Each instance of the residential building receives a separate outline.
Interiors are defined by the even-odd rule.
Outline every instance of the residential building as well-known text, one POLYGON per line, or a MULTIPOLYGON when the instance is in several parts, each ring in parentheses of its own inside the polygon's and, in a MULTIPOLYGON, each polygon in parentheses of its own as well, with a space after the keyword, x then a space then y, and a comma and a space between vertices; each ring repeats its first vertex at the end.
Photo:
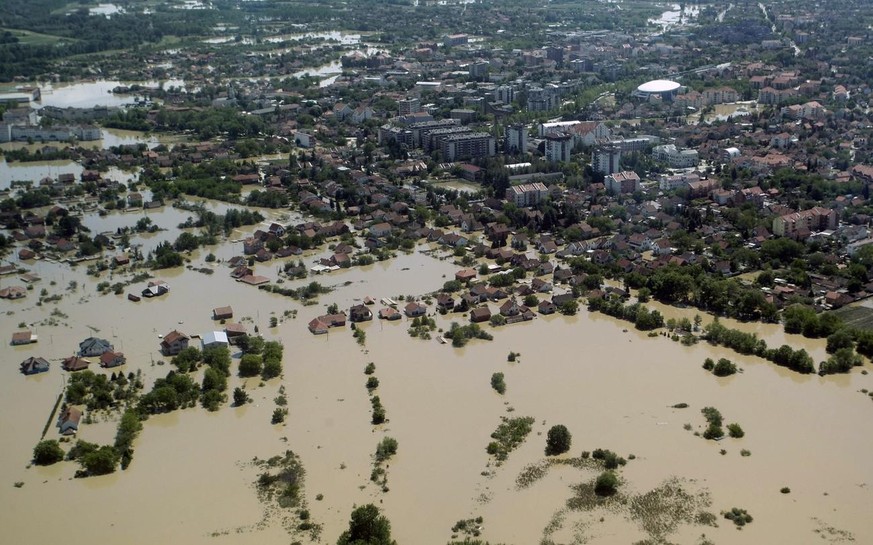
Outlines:
POLYGON ((513 155, 526 153, 528 142, 528 137, 527 128, 522 124, 514 124, 506 127, 505 130, 504 153, 513 155))
POLYGON ((633 171, 623 171, 605 176, 605 184, 608 191, 613 195, 633 193, 639 190, 640 186, 640 177, 633 171))
POLYGON ((607 175, 619 172, 620 168, 620 162, 622 150, 620 145, 612 142, 605 142, 595 147, 592 156, 592 168, 596 171, 601 173, 607 175))
POLYGON ((547 134, 545 138, 545 147, 544 151, 546 159, 551 162, 570 162, 571 154, 573 147, 573 138, 570 134, 562 133, 552 134, 547 134))
POLYGON ((815 207, 808 210, 786 214, 773 219, 773 233, 778 236, 783 236, 795 238, 806 238, 815 231, 831 230, 836 228, 838 224, 838 219, 837 212, 831 209, 820 207, 815 207))
POLYGON ((686 149, 680 150, 673 144, 667 144, 665 145, 655 146, 652 151, 652 155, 655 160, 666 163, 670 168, 687 168, 695 166, 699 163, 698 151, 691 149, 686 149))
POLYGON ((444 160, 449 161, 455 161, 459 159, 464 159, 482 157, 490 157, 496 155, 496 143, 494 138, 490 134, 482 132, 476 132, 474 133, 457 134, 447 137, 442 143, 442 155, 444 160))
POLYGON ((507 189, 505 197, 507 201, 514 203, 517 207, 526 207, 535 205, 542 201, 548 194, 548 189, 542 182, 532 182, 534 183, 524 184, 513 186, 507 189))

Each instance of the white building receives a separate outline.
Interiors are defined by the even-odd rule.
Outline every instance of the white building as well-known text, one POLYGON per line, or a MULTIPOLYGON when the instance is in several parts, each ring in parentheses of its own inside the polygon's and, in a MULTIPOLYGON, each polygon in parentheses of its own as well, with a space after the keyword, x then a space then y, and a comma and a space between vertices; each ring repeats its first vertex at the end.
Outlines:
POLYGON ((202 335, 202 345, 203 349, 215 347, 227 347, 229 343, 226 332, 222 331, 213 331, 202 335))
POLYGON ((652 151, 652 155, 655 160, 666 163, 672 168, 687 168, 695 166, 700 162, 697 150, 687 149, 680 150, 673 144, 667 144, 654 147, 652 151))
POLYGON ((606 175, 612 174, 620 171, 620 162, 622 150, 621 146, 615 143, 607 142, 596 147, 592 154, 592 168, 596 171, 606 175))
POLYGON ((521 207, 532 206, 542 201, 548 194, 548 189, 542 182, 532 182, 534 183, 524 184, 513 186, 507 189, 505 197, 507 201, 513 202, 516 206, 521 207))

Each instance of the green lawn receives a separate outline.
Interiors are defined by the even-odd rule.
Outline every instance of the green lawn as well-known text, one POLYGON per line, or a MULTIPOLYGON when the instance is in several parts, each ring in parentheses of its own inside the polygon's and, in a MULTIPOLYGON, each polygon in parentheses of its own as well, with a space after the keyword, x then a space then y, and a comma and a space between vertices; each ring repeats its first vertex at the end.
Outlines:
POLYGON ((43 34, 24 30, 16 29, 2 28, 1 30, 9 31, 10 32, 19 39, 19 43, 25 45, 50 45, 62 41, 71 42, 76 40, 70 38, 66 38, 48 34, 43 34))

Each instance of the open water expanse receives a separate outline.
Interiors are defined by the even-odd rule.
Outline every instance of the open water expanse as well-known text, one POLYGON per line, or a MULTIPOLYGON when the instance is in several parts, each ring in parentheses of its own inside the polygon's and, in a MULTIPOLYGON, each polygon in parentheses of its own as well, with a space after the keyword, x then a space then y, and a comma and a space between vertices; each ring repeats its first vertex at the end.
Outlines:
MULTIPOLYGON (((592 480, 597 473, 560 464, 525 489, 515 483, 525 466, 543 462, 546 431, 554 424, 565 424, 574 438, 569 456, 603 447, 634 458, 620 471, 623 495, 640 495, 676 478, 687 493, 706 499, 719 527, 683 522, 669 524, 668 542, 698 543, 702 534, 719 545, 774 543, 873 543, 873 460, 873 401, 859 390, 873 387, 873 378, 857 369, 845 376, 798 375, 761 360, 703 344, 687 348, 662 336, 650 338, 627 323, 583 310, 574 318, 556 315, 493 329, 494 341, 472 340, 464 349, 408 336, 408 320, 364 323, 367 344, 359 346, 348 328, 332 329, 328 335, 312 336, 305 325, 333 302, 346 309, 369 295, 376 299, 434 292, 460 268, 424 246, 387 262, 284 283, 293 288, 315 280, 335 289, 310 306, 233 281, 225 263, 205 263, 209 251, 223 261, 242 253, 241 243, 228 241, 190 254, 191 267, 154 272, 172 286, 169 295, 132 304, 122 295, 98 295, 97 281, 124 281, 130 275, 88 277, 85 264, 11 261, 41 276, 24 300, 0 302, 3 314, 0 380, 0 427, 6 436, 0 445, 0 527, 5 541, 18 544, 87 543, 285 544, 293 540, 258 500, 254 486, 259 471, 247 462, 293 450, 306 466, 305 497, 314 522, 322 524, 321 543, 335 543, 354 505, 373 502, 385 511, 398 544, 444 545, 455 521, 483 516, 481 537, 493 543, 536 544, 546 535, 557 543, 630 544, 653 535, 626 507, 569 510, 574 485, 592 480), (191 336, 222 327, 211 319, 211 309, 231 304, 235 320, 285 344, 284 377, 265 382, 231 376, 229 389, 244 384, 254 403, 238 408, 225 405, 213 414, 199 407, 149 418, 136 442, 131 467, 108 476, 74 479, 77 463, 64 462, 48 467, 29 467, 32 452, 66 378, 58 359, 74 354, 80 341, 92 335, 108 339, 129 358, 124 372, 143 370, 147 389, 172 366, 160 364, 159 336, 177 329, 191 336), (502 416, 531 416, 536 420, 531 435, 499 468, 484 450, 502 416), (714 443, 693 434, 706 426, 700 408, 717 407, 727 423, 739 422, 747 435, 714 443), (369 481, 375 446, 385 434, 398 440, 400 450, 388 463, 388 493, 369 481), (363 368, 373 361, 389 423, 372 427, 363 368), (720 379, 700 369, 705 357, 733 359, 744 372, 720 379), (53 362, 49 373, 26 378, 17 371, 20 361, 38 355, 53 362), (748 510, 755 520, 740 531, 718 513, 736 506, 748 510), (39 343, 15 348, 7 341, 23 322, 39 335, 39 343), (289 412, 285 425, 269 424, 280 386, 285 386, 289 412), (492 372, 504 372, 508 389, 501 397, 488 385, 492 372), (61 300, 37 305, 40 289, 61 300), (519 362, 506 362, 509 351, 521 353, 519 362), (279 318, 279 327, 268 327, 272 316, 279 318), (193 269, 213 268, 211 276, 193 269)), ((726 322, 729 326, 757 332, 770 344, 806 348, 816 361, 826 358, 822 343, 783 333, 780 326, 726 322)), ((166 231, 132 238, 146 253, 162 240, 174 240, 187 211, 167 207, 147 214, 166 231)), ((97 415, 80 427, 79 438, 104 444, 113 442, 116 416, 97 415)), ((83 219, 94 233, 135 224, 145 211, 83 219)), ((257 264, 254 271, 275 281, 280 261, 257 264)), ((649 304, 669 317, 694 316, 695 311, 649 304)), ((436 316, 440 328, 469 321, 465 315, 436 316)), ((269 219, 295 223, 303 218, 264 211, 269 219)), ((0 277, 0 287, 23 284, 16 275, 0 277)), ((329 250, 304 254, 306 265, 329 250)), ((238 241, 257 225, 228 237, 238 241)), ((139 294, 144 282, 125 290, 139 294)), ((59 437, 52 426, 46 438, 59 437)), ((218 213, 227 206, 209 204, 218 213)))

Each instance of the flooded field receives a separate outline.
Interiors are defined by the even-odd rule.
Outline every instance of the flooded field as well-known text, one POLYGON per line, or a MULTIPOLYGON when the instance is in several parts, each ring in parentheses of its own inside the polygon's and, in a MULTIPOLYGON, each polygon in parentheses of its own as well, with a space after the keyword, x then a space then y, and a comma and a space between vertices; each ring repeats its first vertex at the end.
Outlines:
MULTIPOLYGON (((229 242, 190 254, 191 267, 214 269, 214 275, 184 268, 153 272, 172 286, 169 295, 132 304, 122 295, 98 295, 96 282, 124 280, 125 275, 88 277, 86 267, 46 262, 18 263, 42 277, 25 299, 4 302, 0 424, 7 438, 0 445, 0 494, 2 535, 13 543, 203 543, 282 544, 294 541, 258 500, 253 484, 259 474, 249 461, 294 450, 306 468, 305 494, 312 521, 322 525, 320 543, 335 543, 354 505, 373 502, 385 511, 398 544, 444 545, 458 520, 483 517, 481 537, 493 543, 530 544, 548 538, 561 543, 631 543, 652 538, 652 527, 626 507, 636 498, 671 481, 699 500, 699 508, 714 515, 718 527, 681 520, 665 523, 664 539, 679 543, 698 543, 702 534, 716 544, 873 542, 869 511, 873 501, 873 464, 865 454, 873 449, 873 402, 859 390, 873 388, 871 375, 801 376, 761 360, 703 344, 685 347, 662 336, 651 338, 623 322, 582 310, 576 317, 551 316, 493 329, 494 341, 473 340, 464 349, 408 336, 409 321, 365 322, 366 343, 359 346, 348 328, 332 329, 328 335, 312 336, 305 325, 333 302, 346 309, 367 296, 396 298, 435 291, 460 268, 425 246, 387 262, 286 282, 283 287, 297 287, 315 281, 335 289, 310 306, 230 280, 226 264, 204 262, 210 251, 221 261, 242 253, 241 244, 229 242), (222 327, 210 319, 213 307, 232 305, 235 320, 285 345, 284 376, 273 380, 230 378, 229 389, 243 384, 254 402, 237 409, 226 404, 214 414, 199 407, 150 418, 136 441, 134 460, 128 469, 109 476, 73 479, 77 464, 66 461, 46 468, 27 466, 66 377, 57 360, 73 354, 81 340, 92 335, 108 339, 129 358, 124 372, 142 370, 148 386, 171 369, 159 351, 160 336, 174 329, 195 335, 222 327), (620 472, 623 507, 617 499, 611 508, 569 509, 574 486, 592 480, 598 472, 569 464, 555 465, 523 489, 516 482, 525 467, 544 461, 545 434, 553 424, 565 424, 572 434, 572 448, 561 460, 603 447, 630 459, 620 472), (527 440, 498 467, 484 449, 502 416, 531 416, 536 421, 527 440), (726 421, 741 423, 746 437, 713 442, 693 434, 706 426, 700 408, 717 407, 726 421), (398 440, 399 450, 388 466, 387 493, 370 481, 375 446, 386 434, 398 440), (363 369, 372 361, 389 422, 373 427, 363 369), (700 369, 705 357, 732 359, 744 372, 720 379, 700 369), (17 364, 28 356, 43 356, 53 363, 49 373, 24 378, 17 364), (16 348, 7 343, 19 323, 30 324, 40 343, 16 348), (284 386, 290 412, 284 426, 269 423, 280 386, 284 386), (749 511, 755 521, 740 531, 719 513, 735 506, 749 511), (493 372, 505 373, 507 393, 499 396, 488 384, 493 372), (36 305, 42 288, 61 300, 36 305), (510 350, 522 354, 516 363, 506 361, 510 350)), ((779 326, 725 323, 757 333, 771 345, 803 346, 818 360, 824 359, 823 343, 784 334, 779 326)), ((150 216, 169 231, 133 239, 148 248, 162 237, 171 241, 188 212, 167 207, 150 216)), ((94 415, 95 423, 80 425, 79 439, 104 443, 113 441, 114 416, 94 415)), ((93 232, 135 223, 141 213, 86 219, 93 232)), ((255 272, 276 281, 280 261, 254 265, 255 272)), ((693 317, 697 311, 649 304, 669 317, 693 317)), ((469 321, 464 315, 435 316, 439 328, 469 321)), ((0 287, 22 284, 16 276, 4 276, 0 287)), ((327 249, 302 255, 307 266, 327 249)), ((232 233, 235 241, 258 226, 232 233)), ((280 216, 264 211, 268 222, 280 216)))

